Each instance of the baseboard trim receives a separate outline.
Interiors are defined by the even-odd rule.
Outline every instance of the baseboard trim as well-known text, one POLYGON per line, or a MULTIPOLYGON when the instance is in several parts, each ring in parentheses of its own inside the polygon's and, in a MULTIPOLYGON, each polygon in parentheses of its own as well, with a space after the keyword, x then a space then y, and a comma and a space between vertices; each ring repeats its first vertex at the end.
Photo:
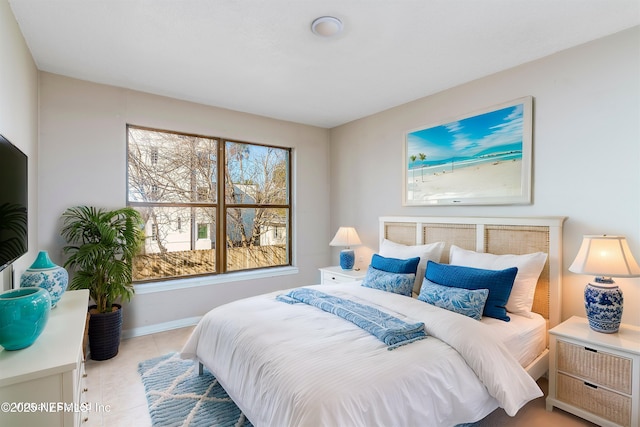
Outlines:
POLYGON ((167 322, 134 328, 126 330, 123 330, 122 339, 126 339, 172 330, 196 325, 201 320, 201 316, 186 318, 167 322))

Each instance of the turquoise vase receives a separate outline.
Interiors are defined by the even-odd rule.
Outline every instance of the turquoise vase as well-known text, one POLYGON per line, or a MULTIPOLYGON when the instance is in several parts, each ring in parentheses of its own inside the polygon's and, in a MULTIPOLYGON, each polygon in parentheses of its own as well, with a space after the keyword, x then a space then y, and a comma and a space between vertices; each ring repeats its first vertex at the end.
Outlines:
POLYGON ((68 273, 64 268, 57 265, 52 262, 49 257, 47 251, 40 251, 35 261, 21 276, 20 283, 20 287, 39 287, 45 289, 50 293, 51 299, 51 307, 54 308, 67 288, 68 282, 68 273))
POLYGON ((42 288, 18 288, 0 293, 0 346, 7 350, 18 350, 31 346, 40 335, 46 326, 51 308, 51 299, 48 291, 42 288))

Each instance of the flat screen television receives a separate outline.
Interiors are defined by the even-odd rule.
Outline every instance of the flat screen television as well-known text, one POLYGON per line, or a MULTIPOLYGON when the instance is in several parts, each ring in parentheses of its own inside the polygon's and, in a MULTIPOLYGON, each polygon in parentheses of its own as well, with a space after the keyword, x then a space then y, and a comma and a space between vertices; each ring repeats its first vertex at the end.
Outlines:
POLYGON ((0 134, 0 272, 18 258, 27 252, 28 246, 28 218, 27 214, 28 198, 28 159, 26 155, 0 134))

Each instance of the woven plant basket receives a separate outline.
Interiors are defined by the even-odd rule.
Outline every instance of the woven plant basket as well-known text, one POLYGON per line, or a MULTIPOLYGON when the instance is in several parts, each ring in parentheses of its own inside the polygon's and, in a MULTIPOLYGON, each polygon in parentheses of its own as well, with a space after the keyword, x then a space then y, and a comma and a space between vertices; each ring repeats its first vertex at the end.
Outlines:
POLYGON ((90 356, 92 360, 107 360, 117 355, 119 348, 122 325, 122 307, 118 304, 113 304, 114 310, 109 313, 90 312, 97 307, 95 305, 90 307, 89 328, 88 334, 89 340, 90 356))

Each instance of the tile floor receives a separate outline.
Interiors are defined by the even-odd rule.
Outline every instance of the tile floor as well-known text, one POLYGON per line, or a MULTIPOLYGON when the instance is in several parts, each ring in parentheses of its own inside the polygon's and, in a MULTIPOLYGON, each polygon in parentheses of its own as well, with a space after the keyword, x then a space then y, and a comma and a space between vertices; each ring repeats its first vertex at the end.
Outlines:
MULTIPOLYGON (((95 405, 100 404, 106 409, 101 412, 93 411, 88 414, 88 418, 82 427, 150 427, 151 423, 148 413, 145 394, 137 369, 139 362, 171 352, 180 351, 194 327, 188 327, 125 340, 121 342, 119 354, 112 359, 105 361, 95 361, 88 359, 85 364, 87 389, 84 401, 95 405)), ((501 408, 493 412, 480 423, 480 427, 506 426, 511 427, 548 427, 553 426, 572 427, 595 426, 595 425, 558 409, 550 413, 545 410, 544 398, 539 398, 524 406, 514 418, 508 417, 501 408)), ((546 379, 541 379, 539 383, 546 395, 547 384, 546 379)))
POLYGON ((179 352, 192 331, 193 327, 188 327, 134 338, 121 341, 118 355, 112 359, 105 361, 94 361, 88 358, 85 364, 86 377, 85 382, 86 391, 84 401, 91 403, 92 408, 98 404, 105 406, 105 410, 100 412, 94 411, 88 413, 88 419, 81 427, 151 427, 151 422, 148 412, 144 388, 137 371, 139 362, 145 360, 172 352, 179 352))

